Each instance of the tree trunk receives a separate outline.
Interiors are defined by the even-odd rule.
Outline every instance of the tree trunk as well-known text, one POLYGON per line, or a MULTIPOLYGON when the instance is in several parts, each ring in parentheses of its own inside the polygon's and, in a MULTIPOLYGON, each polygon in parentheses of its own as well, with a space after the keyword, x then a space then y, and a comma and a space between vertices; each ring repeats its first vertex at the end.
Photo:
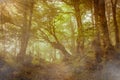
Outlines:
POLYGON ((71 32, 71 46, 70 50, 73 55, 75 55, 76 49, 76 44, 74 43, 76 43, 75 30, 75 26, 73 25, 74 21, 73 23, 71 18, 70 24, 71 32))
POLYGON ((27 14, 28 16, 26 9, 27 11, 27 6, 25 4, 26 4, 26 0, 24 4, 26 6, 24 6, 24 10, 23 17, 24 15, 23 24, 22 30, 21 41, 21 46, 19 54, 19 57, 23 57, 26 53, 27 46, 28 44, 29 38, 30 34, 29 36, 30 32, 31 24, 33 11, 33 5, 35 4, 31 3, 30 2, 31 7, 29 11, 29 20, 26 18, 28 17, 27 14))
POLYGON ((75 15, 77 23, 77 28, 78 32, 77 41, 76 40, 77 46, 76 53, 79 55, 82 53, 84 46, 83 34, 83 30, 82 27, 83 29, 81 17, 80 13, 79 2, 73 2, 73 4, 75 11, 75 15))
POLYGON ((116 46, 120 43, 119 30, 119 29, 116 17, 116 10, 117 0, 115 0, 115 2, 112 1, 114 0, 111 0, 112 6, 113 19, 114 24, 115 28, 115 36, 116 42, 116 46))
POLYGON ((64 56, 64 60, 66 60, 70 58, 72 56, 70 54, 61 43, 57 42, 50 42, 52 46, 56 49, 60 50, 63 54, 64 56))
POLYGON ((98 13, 100 22, 101 29, 103 36, 103 38, 105 45, 104 44, 105 48, 109 48, 107 47, 111 46, 111 44, 109 36, 109 32, 107 24, 107 21, 105 13, 105 0, 99 0, 99 5, 98 3, 99 7, 98 13))
POLYGON ((99 8, 98 4, 98 0, 94 0, 93 5, 94 3, 94 14, 95 24, 95 28, 97 31, 95 37, 96 37, 93 42, 93 47, 95 51, 96 62, 99 63, 102 61, 102 56, 103 56, 102 52, 103 54, 101 47, 101 40, 100 36, 101 38, 100 33, 100 27, 98 13, 99 8))
MULTIPOLYGON (((23 24, 21 36, 21 46, 19 54, 20 57, 21 55, 21 57, 25 55, 28 42, 29 38, 29 32, 28 27, 29 27, 27 23, 27 13, 24 9, 24 12, 23 17, 24 15, 23 24)), ((25 7, 25 9, 26 9, 26 8, 25 7)))
POLYGON ((109 32, 108 28, 107 21, 105 13, 105 0, 94 0, 94 6, 95 16, 95 20, 97 28, 98 31, 100 31, 96 34, 98 34, 98 40, 100 36, 100 38, 103 42, 104 43, 100 42, 99 41, 101 40, 97 41, 97 45, 100 46, 97 48, 100 48, 98 51, 95 47, 96 57, 97 62, 100 62, 100 58, 101 60, 103 56, 104 56, 106 60, 107 60, 107 59, 111 54, 111 52, 109 51, 113 50, 114 52, 114 48, 112 46, 109 36, 109 32), (101 53, 99 53, 99 50, 100 50, 101 53), (104 46, 101 45, 104 44, 104 46))

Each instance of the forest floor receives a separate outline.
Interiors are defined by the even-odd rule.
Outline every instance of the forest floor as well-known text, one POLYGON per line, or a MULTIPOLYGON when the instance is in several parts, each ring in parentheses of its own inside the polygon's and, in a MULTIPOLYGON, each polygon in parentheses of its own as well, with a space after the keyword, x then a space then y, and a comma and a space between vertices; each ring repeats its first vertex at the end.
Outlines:
POLYGON ((72 64, 68 64, 64 62, 56 63, 50 63, 40 62, 42 63, 35 65, 37 64, 28 63, 30 62, 24 63, 20 63, 16 61, 15 61, 11 63, 9 63, 3 59, 0 59, 0 80, 120 80, 119 73, 120 75, 120 63, 116 63, 119 61, 111 61, 104 65, 103 64, 103 68, 100 70, 89 70, 85 68, 85 66, 81 67, 83 66, 76 67, 72 64))

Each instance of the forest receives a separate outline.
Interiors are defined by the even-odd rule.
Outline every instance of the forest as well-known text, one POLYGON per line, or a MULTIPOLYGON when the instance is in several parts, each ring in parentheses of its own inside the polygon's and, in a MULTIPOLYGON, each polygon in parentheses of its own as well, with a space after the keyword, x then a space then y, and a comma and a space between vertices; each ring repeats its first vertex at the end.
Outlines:
POLYGON ((120 0, 0 0, 0 80, 120 80, 120 0))

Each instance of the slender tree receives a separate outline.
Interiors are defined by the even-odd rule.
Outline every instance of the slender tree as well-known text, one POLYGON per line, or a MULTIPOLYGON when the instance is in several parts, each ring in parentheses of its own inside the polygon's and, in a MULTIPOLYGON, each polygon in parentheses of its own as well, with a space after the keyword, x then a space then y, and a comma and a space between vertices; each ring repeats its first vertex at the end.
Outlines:
POLYGON ((115 28, 115 37, 116 41, 116 45, 117 47, 120 42, 119 29, 119 28, 116 17, 116 8, 118 0, 111 0, 112 8, 113 17, 113 21, 115 28))
POLYGON ((73 1, 73 5, 75 12, 75 17, 77 22, 77 26, 78 34, 76 44, 77 42, 77 54, 81 54, 83 50, 84 46, 83 33, 83 27, 82 23, 80 10, 79 5, 80 7, 80 1, 73 0, 72 3, 73 1))
POLYGON ((102 58, 101 50, 102 52, 101 48, 101 44, 100 40, 101 42, 100 37, 100 29, 98 15, 98 11, 99 7, 98 4, 98 0, 94 0, 93 2, 94 8, 94 16, 95 22, 94 26, 95 24, 95 28, 97 31, 97 35, 95 35, 96 37, 94 41, 93 40, 93 45, 95 52, 96 61, 97 63, 101 62, 102 58))
POLYGON ((71 0, 67 2, 68 1, 62 0, 64 2, 68 5, 72 6, 74 8, 76 21, 77 23, 77 31, 78 35, 77 33, 76 47, 76 54, 80 56, 81 53, 83 53, 84 45, 84 40, 83 27, 81 16, 80 2, 80 0, 71 0))
POLYGON ((109 37, 109 32, 107 22, 105 11, 105 0, 97 0, 100 2, 98 3, 99 9, 98 14, 100 22, 101 30, 103 35, 104 45, 105 43, 105 48, 109 48, 107 47, 111 46, 110 38, 109 37))
POLYGON ((97 46, 95 47, 98 47, 100 51, 97 50, 97 48, 95 48, 96 55, 96 59, 98 63, 100 60, 101 58, 102 60, 102 56, 105 56, 107 60, 107 58, 111 55, 108 56, 108 54, 112 53, 109 51, 112 50, 114 51, 114 47, 113 49, 110 39, 109 31, 107 21, 106 15, 105 4, 105 0, 94 0, 94 11, 95 19, 97 30, 98 34, 97 32, 97 37, 99 38, 96 38, 100 40, 98 41, 97 42, 97 46), (101 53, 98 52, 102 51, 101 52, 101 53))
POLYGON ((20 49, 19 56, 22 57, 26 54, 27 45, 28 45, 29 37, 30 37, 30 29, 31 29, 31 26, 32 26, 31 23, 32 22, 32 15, 33 15, 34 1, 31 0, 29 1, 24 0, 23 4, 22 5, 23 5, 23 26, 22 26, 22 34, 21 34, 21 48, 20 49), (27 5, 29 5, 27 6, 27 5), (30 6, 28 7, 28 6, 30 6))

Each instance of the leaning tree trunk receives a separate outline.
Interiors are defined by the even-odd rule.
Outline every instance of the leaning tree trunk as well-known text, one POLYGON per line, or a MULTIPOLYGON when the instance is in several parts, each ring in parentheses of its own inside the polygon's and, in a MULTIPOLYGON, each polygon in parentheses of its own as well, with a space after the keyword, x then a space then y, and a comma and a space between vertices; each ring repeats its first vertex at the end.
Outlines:
MULTIPOLYGON (((71 57, 70 53, 66 50, 65 46, 57 40, 55 41, 57 42, 53 42, 48 39, 44 39, 49 43, 50 43, 53 48, 56 49, 60 50, 64 57, 64 60, 67 60, 71 58, 71 57)), ((56 37, 56 39, 57 39, 57 38, 56 37)))
POLYGON ((64 45, 57 41, 58 42, 53 42, 49 41, 49 42, 52 46, 53 47, 56 49, 60 50, 63 54, 64 58, 64 60, 67 60, 71 58, 71 55, 70 54, 66 49, 64 45))

